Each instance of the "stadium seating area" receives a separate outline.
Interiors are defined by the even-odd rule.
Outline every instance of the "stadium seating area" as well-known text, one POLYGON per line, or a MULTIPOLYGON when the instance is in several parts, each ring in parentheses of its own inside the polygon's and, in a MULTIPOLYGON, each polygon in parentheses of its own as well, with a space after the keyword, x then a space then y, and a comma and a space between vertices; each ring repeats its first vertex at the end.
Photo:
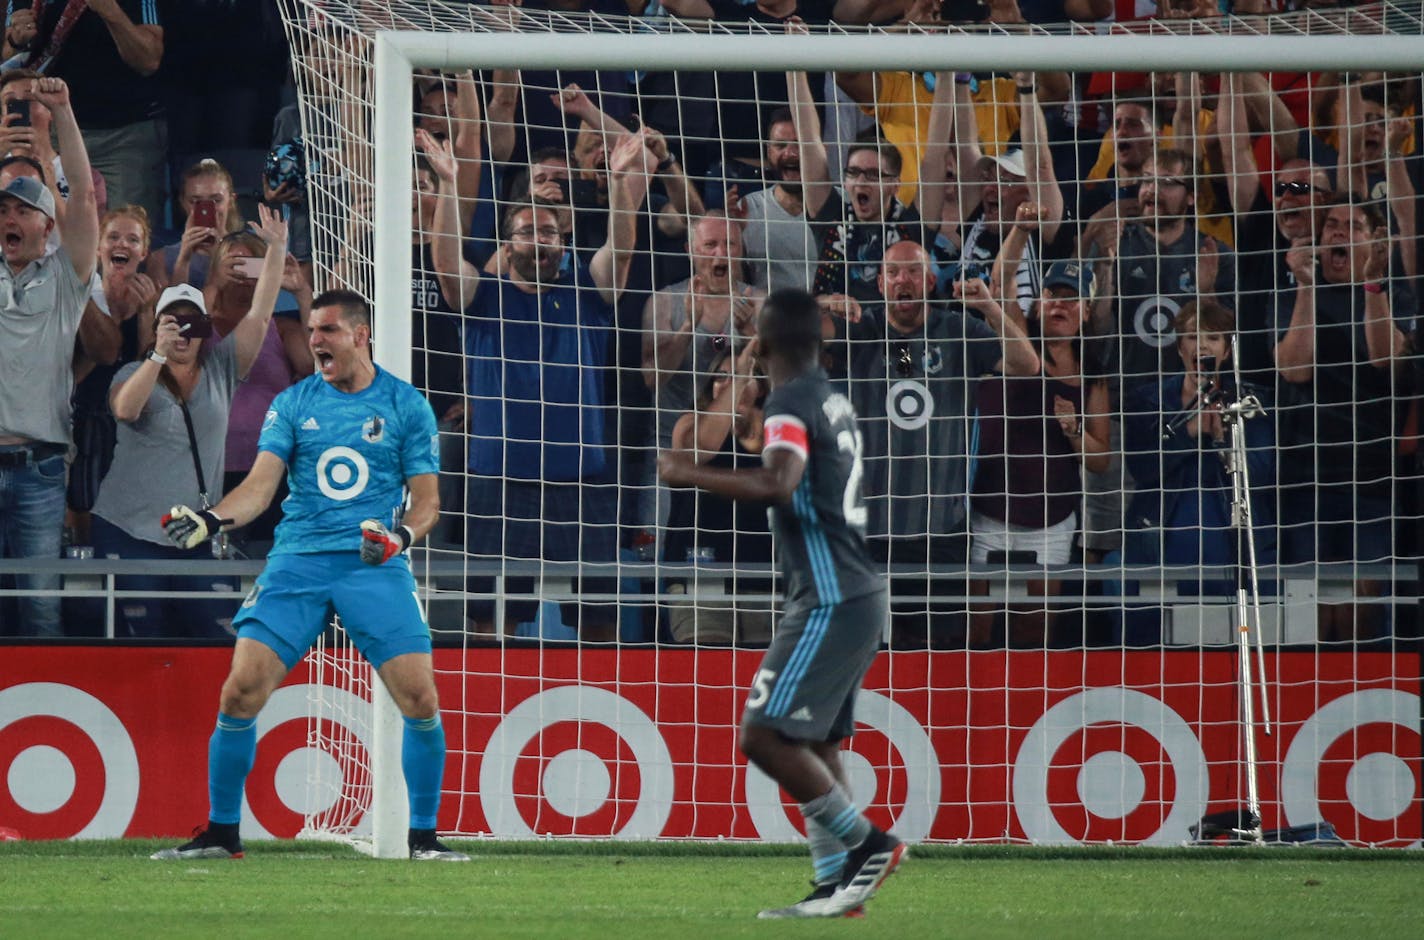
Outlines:
MULTIPOLYGON (((1424 190, 1424 83, 1418 73, 713 73, 530 71, 417 75, 412 200, 412 381, 428 395, 442 429, 442 501, 446 516, 431 555, 473 564, 448 581, 477 595, 495 592, 490 568, 505 561, 633 563, 622 579, 584 577, 581 603, 538 604, 532 577, 497 582, 502 602, 462 602, 439 626, 474 637, 759 645, 775 628, 764 510, 670 489, 657 482, 657 453, 675 447, 733 467, 760 458, 762 403, 755 312, 775 290, 807 290, 825 310, 825 368, 848 392, 862 423, 867 540, 892 575, 891 645, 900 648, 1148 646, 1184 636, 1150 596, 1225 598, 1235 594, 1229 568, 1260 565, 1333 566, 1351 571, 1344 595, 1314 611, 1315 641, 1386 643, 1417 627, 1375 598, 1408 588, 1375 575, 1378 566, 1419 558, 1420 194, 1424 190), (1027 599, 1004 600, 1005 564, 1044 567, 1026 575, 1027 599), (629 191, 637 198, 636 225, 613 210, 629 191), (596 260, 606 247, 627 261, 607 276, 596 260), (1149 567, 1104 581, 1097 565, 1149 567), (1159 566, 1206 566, 1214 572, 1163 574, 1159 566)), ((351 169, 368 145, 315 83, 292 75, 276 2, 120 3, 132 26, 148 27, 158 60, 121 50, 95 11, 10 11, 0 101, 5 103, 6 161, 26 160, 62 201, 68 190, 52 173, 63 155, 35 135, 19 136, 11 99, 25 99, 29 68, 66 79, 105 203, 91 303, 101 327, 80 327, 61 351, 31 345, 24 355, 72 368, 69 441, 40 439, 8 424, 28 386, 18 371, 0 374, 0 531, 19 524, 11 493, 48 445, 69 448, 63 554, 108 555, 101 536, 124 521, 106 514, 102 484, 115 456, 109 388, 153 347, 153 303, 165 287, 188 283, 202 292, 222 333, 222 310, 246 306, 254 290, 242 256, 267 250, 244 230, 260 204, 285 207, 289 257, 270 337, 230 416, 222 471, 208 482, 230 488, 253 461, 266 405, 283 388, 311 374, 303 320, 314 292, 359 279, 352 272, 369 255, 369 180, 351 169), (308 193, 316 178, 345 189, 350 209, 339 247, 325 252, 308 193), (120 86, 148 103, 119 115, 80 97, 120 86), (133 221, 142 245, 118 242, 133 221)), ((577 0, 494 4, 519 23, 546 10, 724 22, 798 32, 832 23, 928 25, 940 15, 1007 25, 1067 21, 1089 24, 1124 12, 1105 0, 985 0, 940 6, 900 0, 577 0)), ((0 636, 102 636, 104 614, 66 600, 58 628, 32 622, 20 598, 0 596, 0 636)), ((158 617, 120 604, 116 635, 190 637, 193 604, 158 617)), ((279 507, 235 536, 227 557, 260 557, 280 520, 279 507)), ((1161 18, 1218 17, 1216 3, 1166 2, 1161 18)), ((194 493, 153 493, 154 517, 194 493)), ((1235 4, 1237 15, 1277 12, 1272 0, 1235 4)))

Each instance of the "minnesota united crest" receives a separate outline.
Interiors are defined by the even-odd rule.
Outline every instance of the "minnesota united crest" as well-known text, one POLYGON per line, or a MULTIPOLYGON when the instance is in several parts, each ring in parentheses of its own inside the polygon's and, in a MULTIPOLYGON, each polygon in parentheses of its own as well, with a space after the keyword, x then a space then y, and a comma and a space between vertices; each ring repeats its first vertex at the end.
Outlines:
POLYGON ((363 440, 369 443, 379 443, 383 438, 385 421, 381 416, 373 416, 365 421, 362 430, 362 436, 363 440))

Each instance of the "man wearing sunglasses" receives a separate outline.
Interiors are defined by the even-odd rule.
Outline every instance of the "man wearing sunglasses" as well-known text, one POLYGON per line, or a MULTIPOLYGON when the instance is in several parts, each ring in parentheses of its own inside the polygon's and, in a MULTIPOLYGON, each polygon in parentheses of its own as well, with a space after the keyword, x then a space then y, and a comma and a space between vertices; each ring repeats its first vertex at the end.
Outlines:
POLYGON ((1296 240, 1314 240, 1320 221, 1321 207, 1332 191, 1326 170, 1304 159, 1290 159, 1277 171, 1270 189, 1262 185, 1247 119, 1247 110, 1240 92, 1241 76, 1224 75, 1220 112, 1222 148, 1232 210, 1237 215, 1237 244, 1241 306, 1238 317, 1240 365, 1247 378, 1270 386, 1274 384, 1273 333, 1270 319, 1277 294, 1293 294, 1296 286, 1285 257, 1296 240))

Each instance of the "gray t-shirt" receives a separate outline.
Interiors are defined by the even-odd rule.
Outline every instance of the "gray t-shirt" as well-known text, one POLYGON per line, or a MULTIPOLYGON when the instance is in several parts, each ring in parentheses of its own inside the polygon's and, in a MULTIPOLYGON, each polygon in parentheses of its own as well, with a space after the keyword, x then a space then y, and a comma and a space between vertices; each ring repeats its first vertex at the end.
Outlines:
MULTIPOLYGON (((673 430, 679 418, 694 408, 698 389, 710 376, 710 367, 721 359, 734 340, 731 334, 731 318, 721 332, 711 332, 695 324, 682 360, 655 392, 657 415, 657 442, 660 449, 671 449, 673 430)), ((680 330, 686 322, 689 281, 682 281, 665 288, 665 296, 656 301, 668 304, 669 319, 668 330, 680 330)))
POLYGON ((850 396, 860 420, 864 443, 863 457, 868 536, 919 536, 951 532, 964 518, 969 469, 972 414, 978 376, 991 372, 1002 356, 1000 339, 988 325, 976 318, 932 306, 923 329, 904 334, 886 325, 883 308, 869 308, 858 323, 850 324, 850 396))
POLYGON ((34 441, 69 445, 71 438, 72 359, 77 331, 89 294, 89 282, 77 277, 67 249, 60 247, 15 274, 7 263, 0 262, 0 434, 26 438, 34 441))
MULTIPOLYGON (((158 382, 136 421, 118 421, 114 460, 102 483, 92 512, 135 538, 168 546, 159 518, 173 505, 199 506, 198 481, 182 411, 177 399, 158 382)), ((216 342, 201 369, 199 380, 187 405, 196 433, 204 476, 214 503, 221 497, 225 448, 230 406, 239 384, 235 344, 230 338, 216 342)), ((112 388, 128 380, 143 364, 132 361, 121 368, 114 378, 112 388)))
POLYGON ((815 276, 819 247, 804 215, 792 215, 782 207, 769 187, 747 195, 743 201, 747 212, 744 230, 744 249, 753 285, 771 291, 788 288, 810 290, 815 276))

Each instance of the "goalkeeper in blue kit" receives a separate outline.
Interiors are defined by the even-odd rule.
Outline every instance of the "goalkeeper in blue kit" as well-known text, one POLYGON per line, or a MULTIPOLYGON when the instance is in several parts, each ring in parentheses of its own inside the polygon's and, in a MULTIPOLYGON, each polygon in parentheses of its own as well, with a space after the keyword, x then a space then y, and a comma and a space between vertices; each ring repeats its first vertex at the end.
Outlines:
POLYGON ((238 636, 209 747, 209 823, 191 842, 153 854, 159 860, 237 858, 244 854, 239 832, 243 788, 256 754, 256 716, 291 668, 300 661, 335 612, 363 655, 375 667, 403 716, 402 768, 409 795, 411 859, 465 862, 469 857, 439 843, 435 829, 446 748, 433 673, 430 636, 404 550, 431 530, 438 517, 438 439, 434 412, 418 391, 372 363, 370 307, 358 293, 336 290, 317 297, 310 318, 310 345, 318 372, 278 394, 265 418, 254 464, 245 481, 209 510, 176 505, 163 521, 169 538, 181 547, 194 547, 223 529, 244 525, 268 507, 285 472, 290 490, 268 563, 233 622, 238 636))

